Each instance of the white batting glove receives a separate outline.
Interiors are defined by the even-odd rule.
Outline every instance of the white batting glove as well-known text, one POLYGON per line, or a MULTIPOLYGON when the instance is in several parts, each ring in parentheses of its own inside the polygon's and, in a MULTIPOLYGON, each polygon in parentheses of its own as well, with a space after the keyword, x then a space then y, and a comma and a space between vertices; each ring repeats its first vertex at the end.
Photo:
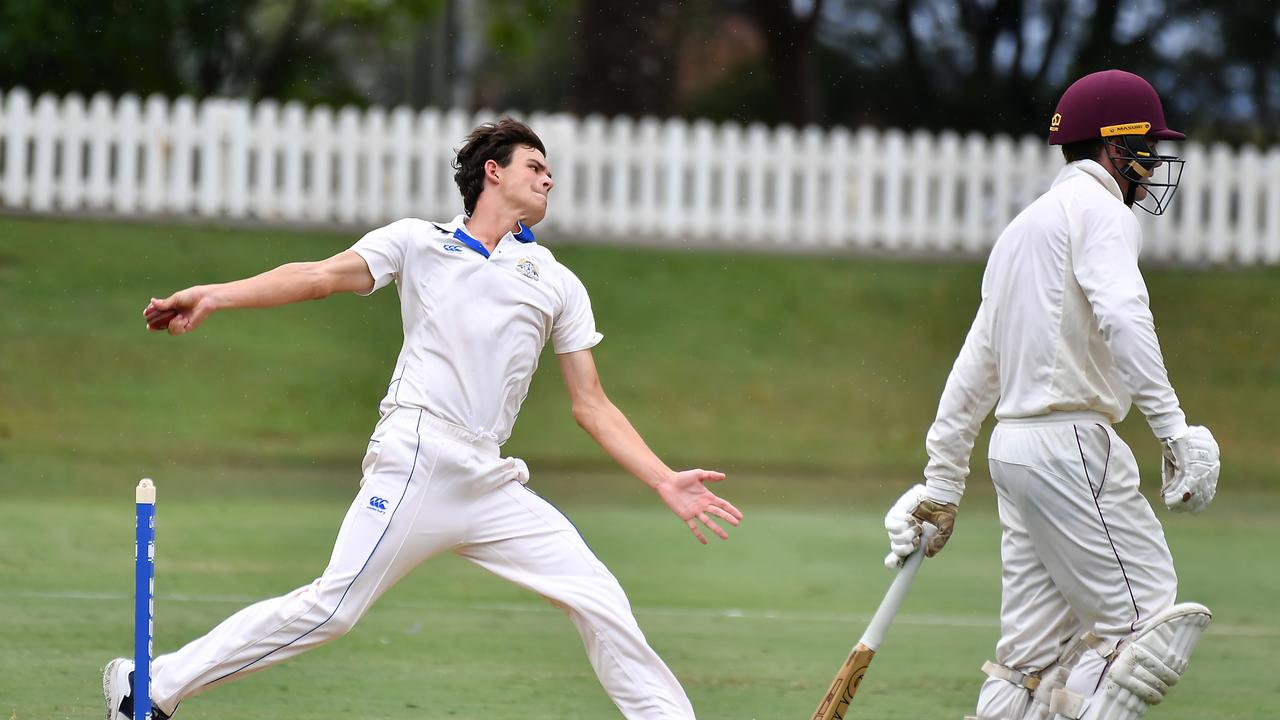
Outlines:
POLYGON ((889 537, 890 551, 884 561, 887 568, 892 569, 900 567, 908 556, 918 548, 922 529, 922 523, 929 522, 939 529, 926 547, 926 555, 931 557, 941 550, 953 532, 957 505, 932 499, 925 485, 917 484, 911 488, 890 508, 885 518, 885 528, 889 537))
POLYGON ((1209 430, 1202 426, 1190 426, 1184 434, 1175 438, 1162 439, 1162 497, 1167 508, 1171 511, 1197 513, 1203 510, 1214 498, 1220 471, 1220 458, 1219 447, 1209 430))
POLYGON ((885 559, 885 566, 891 569, 898 567, 918 546, 922 526, 911 517, 911 512, 919 502, 923 493, 924 485, 916 485, 898 499, 885 516, 884 524, 889 538, 890 552, 885 559))

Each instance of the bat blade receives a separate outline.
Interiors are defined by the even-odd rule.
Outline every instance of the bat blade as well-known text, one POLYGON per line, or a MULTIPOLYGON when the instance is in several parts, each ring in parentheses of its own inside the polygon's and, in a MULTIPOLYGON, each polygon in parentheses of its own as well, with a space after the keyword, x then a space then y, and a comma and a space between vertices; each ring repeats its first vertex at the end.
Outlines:
POLYGON ((842 720, 874 656, 876 651, 859 642, 853 649, 833 681, 828 691, 812 717, 812 720, 842 720))

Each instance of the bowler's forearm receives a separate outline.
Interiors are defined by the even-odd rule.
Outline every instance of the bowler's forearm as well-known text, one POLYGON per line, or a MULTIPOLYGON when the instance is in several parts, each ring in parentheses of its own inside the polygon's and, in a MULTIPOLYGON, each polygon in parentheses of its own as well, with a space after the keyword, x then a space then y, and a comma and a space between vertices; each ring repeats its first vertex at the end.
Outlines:
POLYGON ((611 403, 606 403, 584 410, 575 408, 575 417, 581 427, 622 467, 653 489, 671 477, 674 473, 647 445, 643 439, 619 409, 611 403))
POLYGON ((265 308, 327 297, 332 292, 327 286, 325 273, 319 270, 319 263, 308 262, 286 264, 253 277, 226 283, 203 286, 216 310, 236 308, 265 308))

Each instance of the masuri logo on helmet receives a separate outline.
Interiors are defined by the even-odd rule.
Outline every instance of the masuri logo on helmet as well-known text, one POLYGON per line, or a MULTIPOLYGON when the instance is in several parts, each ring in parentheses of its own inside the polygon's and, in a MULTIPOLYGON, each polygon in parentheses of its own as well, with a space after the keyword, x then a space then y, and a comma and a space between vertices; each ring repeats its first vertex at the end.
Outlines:
POLYGON ((1101 135, 1105 137, 1120 135, 1142 135, 1144 136, 1150 132, 1151 123, 1147 122, 1139 122, 1103 127, 1100 129, 1101 135))
POLYGON ((1185 139, 1185 134, 1168 128, 1159 95, 1146 80, 1132 73, 1114 69, 1092 73, 1077 80, 1063 93, 1053 114, 1047 139, 1050 145, 1063 145, 1099 139, 1117 150, 1118 157, 1111 158, 1120 175, 1131 182, 1124 198, 1127 205, 1134 205, 1138 186, 1144 188, 1148 202, 1138 201, 1137 206, 1154 215, 1160 215, 1166 210, 1179 182, 1184 161, 1176 156, 1155 154, 1151 141, 1185 139), (1164 168, 1160 182, 1155 179, 1156 168, 1164 168))

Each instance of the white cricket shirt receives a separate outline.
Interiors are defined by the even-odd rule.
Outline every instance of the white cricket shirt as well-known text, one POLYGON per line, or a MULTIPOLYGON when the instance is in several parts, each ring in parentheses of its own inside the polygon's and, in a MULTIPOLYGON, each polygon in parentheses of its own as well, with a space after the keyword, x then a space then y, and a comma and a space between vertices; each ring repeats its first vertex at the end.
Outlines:
POLYGON ((998 420, 1032 418, 1058 412, 1093 412, 1119 423, 1136 403, 1157 437, 1176 436, 1186 430, 1185 418, 1167 376, 1138 262, 1142 239, 1138 220, 1124 203, 1117 183, 1097 162, 1086 160, 1067 164, 1047 191, 1014 219, 996 241, 985 269, 978 312, 949 377, 925 443, 929 458, 924 474, 932 495, 957 503, 963 490, 976 433, 994 404, 998 420))
POLYGON ((367 262, 377 290, 394 280, 400 297, 404 341, 386 394, 379 409, 384 414, 397 405, 418 408, 501 444, 508 438, 548 338, 557 354, 593 348, 604 337, 597 332, 587 292, 579 279, 533 238, 532 232, 521 224, 518 233, 504 235, 490 256, 481 243, 468 235, 462 214, 446 225, 408 218, 369 232, 351 248, 367 262))

